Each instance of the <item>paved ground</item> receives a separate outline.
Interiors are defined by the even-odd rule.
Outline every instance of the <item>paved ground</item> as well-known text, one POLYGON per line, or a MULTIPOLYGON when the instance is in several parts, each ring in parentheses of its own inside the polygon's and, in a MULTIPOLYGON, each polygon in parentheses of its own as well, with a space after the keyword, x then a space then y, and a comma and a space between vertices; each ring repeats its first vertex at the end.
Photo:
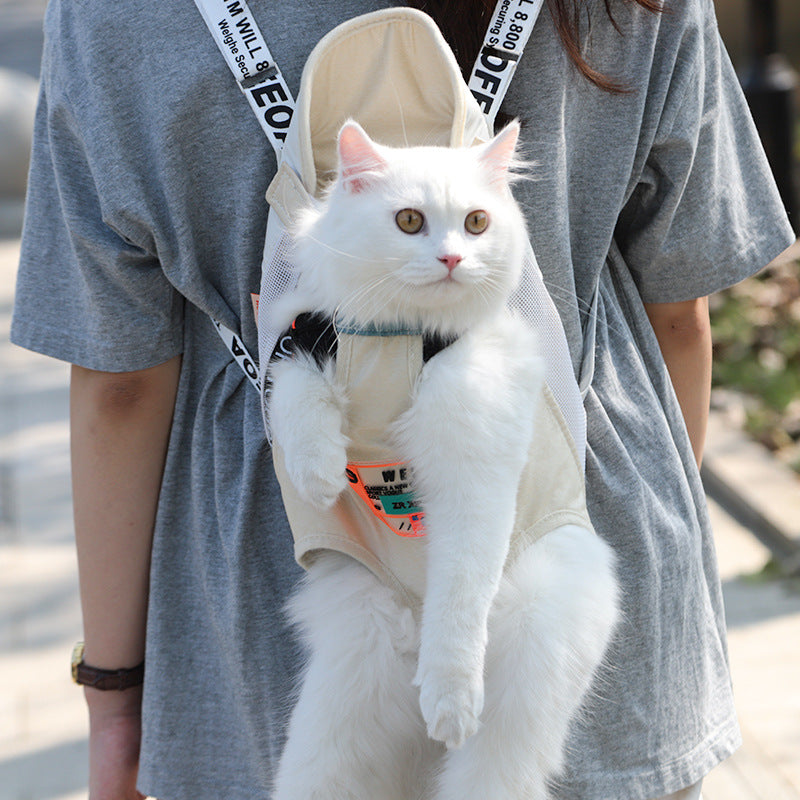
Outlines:
POLYGON ((29 354, 7 343, 17 246, 17 241, 0 241, 0 459, 0 709, 0 800, 35 800, 77 798, 85 795, 85 718, 81 694, 71 686, 67 664, 71 645, 81 634, 70 506, 67 406, 68 367, 51 360, 29 354))
POLYGON ((759 574, 769 558, 768 551, 713 503, 711 508, 720 565, 729 631, 729 645, 735 695, 744 741, 743 747, 708 777, 704 794, 705 800, 800 800, 800 586, 765 578, 759 574))
POLYGON ((35 78, 39 76, 43 40, 42 23, 47 0, 0 0, 0 66, 21 72, 35 78))
MULTIPOLYGON (((78 800, 86 795, 86 721, 81 692, 70 683, 67 666, 72 643, 81 636, 68 482, 67 366, 14 348, 7 341, 18 241, 0 241, 0 532, 0 800, 78 800)), ((730 650, 738 706, 746 745, 707 779, 705 800, 800 800, 800 590, 759 576, 769 554, 753 537, 713 505, 713 514, 730 629, 730 650)), ((728 436, 724 443, 726 458, 737 449, 728 436)), ((721 449, 712 436, 710 451, 721 449)))

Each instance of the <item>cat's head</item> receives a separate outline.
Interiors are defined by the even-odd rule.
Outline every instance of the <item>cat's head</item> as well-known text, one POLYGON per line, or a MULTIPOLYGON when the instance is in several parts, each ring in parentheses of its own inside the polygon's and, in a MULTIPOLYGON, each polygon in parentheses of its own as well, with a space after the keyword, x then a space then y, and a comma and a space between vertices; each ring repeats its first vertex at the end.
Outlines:
POLYGON ((513 122, 488 143, 468 148, 415 147, 391 148, 375 144, 357 123, 348 122, 341 129, 338 140, 339 170, 337 179, 323 202, 302 219, 295 232, 301 285, 318 308, 349 324, 399 325, 456 334, 500 310, 519 281, 526 238, 523 217, 509 189, 509 170, 512 165, 520 126, 513 122))

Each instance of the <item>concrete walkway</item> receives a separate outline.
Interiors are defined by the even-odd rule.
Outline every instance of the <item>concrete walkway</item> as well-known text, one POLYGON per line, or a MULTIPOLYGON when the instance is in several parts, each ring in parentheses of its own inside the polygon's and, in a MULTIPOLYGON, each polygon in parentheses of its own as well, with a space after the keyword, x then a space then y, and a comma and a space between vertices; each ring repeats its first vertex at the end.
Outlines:
POLYGON ((81 692, 70 683, 68 664, 70 650, 81 630, 70 505, 68 433, 68 366, 15 348, 7 342, 18 247, 17 241, 0 241, 0 502, 0 800, 75 800, 86 795, 86 721, 81 692))
POLYGON ((712 502, 711 509, 722 579, 729 633, 729 647, 734 688, 744 745, 734 756, 715 770, 706 780, 703 800, 800 800, 800 584, 766 578, 760 573, 769 559, 769 551, 712 502))
MULTIPOLYGON (((0 561, 0 800, 77 800, 86 796, 86 720, 81 691, 70 683, 68 665, 71 647, 81 632, 70 506, 67 405, 68 366, 12 347, 7 340, 18 246, 16 239, 0 242, 0 561)), ((770 557, 768 551, 717 506, 711 504, 729 622, 732 668, 745 746, 707 779, 704 800, 800 800, 800 590, 782 581, 758 576, 770 557)), ((716 418, 709 444, 709 458, 731 458, 737 451, 736 436, 716 418)), ((794 477, 786 497, 787 504, 800 496, 800 482, 794 477)), ((771 499, 773 515, 780 519, 781 497, 771 499)))

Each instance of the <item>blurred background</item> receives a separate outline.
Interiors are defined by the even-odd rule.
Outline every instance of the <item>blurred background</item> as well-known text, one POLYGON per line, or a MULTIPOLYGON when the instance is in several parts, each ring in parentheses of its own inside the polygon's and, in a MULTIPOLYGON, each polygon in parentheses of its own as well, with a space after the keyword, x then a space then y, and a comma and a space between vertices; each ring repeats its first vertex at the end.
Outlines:
MULTIPOLYGON (((747 431, 793 469, 800 473, 800 267, 796 259, 775 265, 757 277, 711 299, 715 342, 714 401, 718 407, 726 409, 747 431)), ((785 194, 788 183, 791 199, 787 200, 796 232, 800 231, 798 220, 798 194, 800 190, 800 84, 797 73, 800 68, 800 2, 796 0, 715 0, 721 33, 754 107, 763 110, 757 119, 778 180, 785 194), (776 158, 769 145, 782 151, 776 158)))
POLYGON ((775 8, 780 49, 797 68, 800 63, 800 4, 795 0, 778 0, 770 4, 759 2, 754 3, 749 0, 714 0, 721 33, 734 64, 741 70, 745 69, 749 58, 748 27, 748 9, 754 5, 764 6, 771 5, 775 8))

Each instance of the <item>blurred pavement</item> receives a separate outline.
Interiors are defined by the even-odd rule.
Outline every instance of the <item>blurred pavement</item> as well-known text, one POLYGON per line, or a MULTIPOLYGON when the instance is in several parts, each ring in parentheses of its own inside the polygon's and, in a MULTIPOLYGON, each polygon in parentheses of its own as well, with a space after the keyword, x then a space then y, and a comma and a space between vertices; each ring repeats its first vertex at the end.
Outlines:
POLYGON ((13 286, 19 241, 0 240, 0 489, 0 800, 75 800, 86 795, 86 721, 81 692, 71 684, 68 666, 70 650, 81 631, 69 485, 68 365, 15 348, 8 342, 13 286))

